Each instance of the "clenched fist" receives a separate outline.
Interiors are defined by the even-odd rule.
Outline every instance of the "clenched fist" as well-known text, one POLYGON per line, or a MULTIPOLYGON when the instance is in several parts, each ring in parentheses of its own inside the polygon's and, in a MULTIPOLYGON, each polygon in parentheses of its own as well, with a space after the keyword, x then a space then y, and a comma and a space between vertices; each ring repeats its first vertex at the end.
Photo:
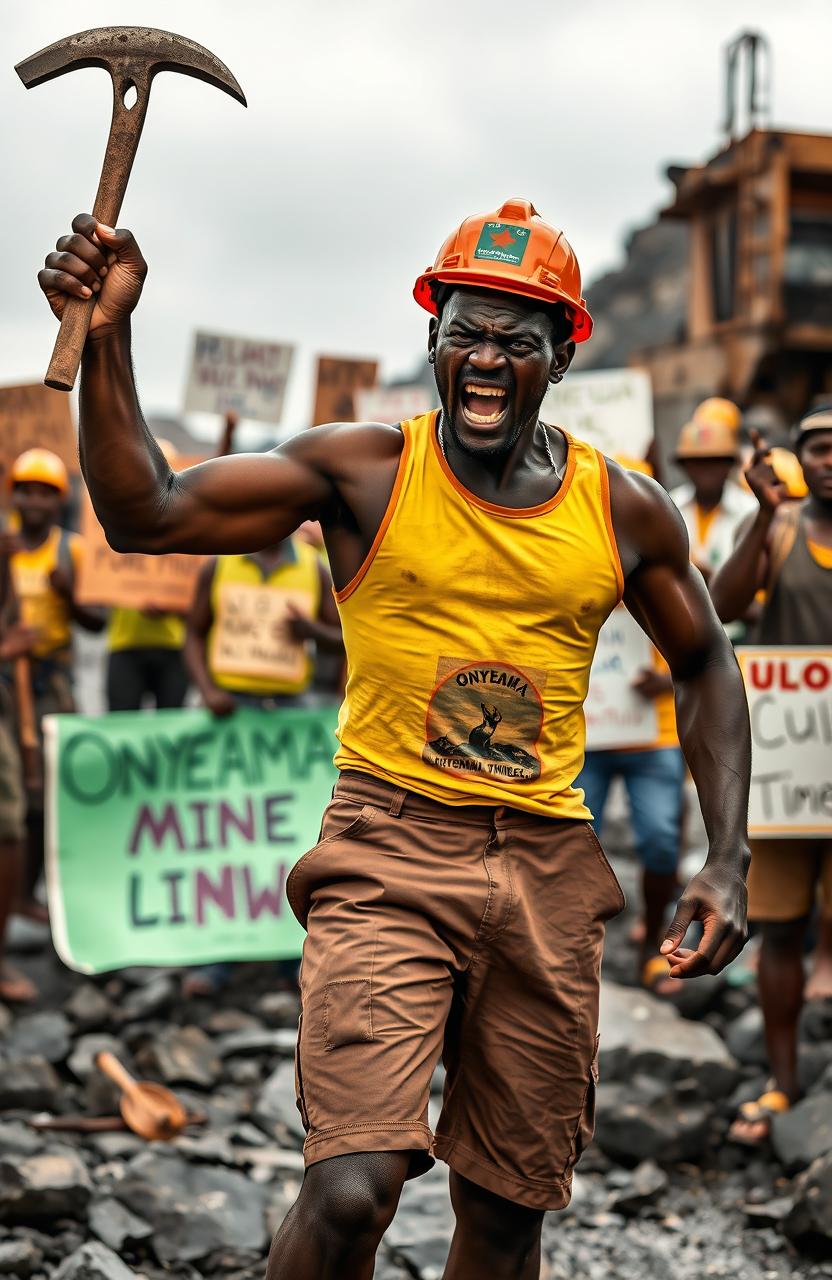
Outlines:
POLYGON ((44 268, 38 273, 38 281, 55 315, 61 319, 67 297, 87 299, 95 294, 96 302, 91 316, 90 333, 99 335, 118 328, 129 316, 137 305, 147 273, 147 265, 131 232, 125 229, 112 229, 99 222, 90 214, 77 214, 72 223, 72 234, 60 237, 55 250, 47 255, 44 268))

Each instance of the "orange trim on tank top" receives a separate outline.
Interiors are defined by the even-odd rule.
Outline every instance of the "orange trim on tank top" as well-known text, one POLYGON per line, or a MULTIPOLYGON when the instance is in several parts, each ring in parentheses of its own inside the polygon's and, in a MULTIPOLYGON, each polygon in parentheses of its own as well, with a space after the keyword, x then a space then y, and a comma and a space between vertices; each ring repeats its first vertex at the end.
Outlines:
POLYGON ((391 494, 381 522, 366 557, 352 579, 340 590, 333 589, 333 595, 336 601, 340 603, 346 600, 360 584, 369 569, 382 542, 393 516, 403 484, 405 468, 410 452, 411 445, 409 432, 402 423, 403 445, 391 494))
POLYGON ((624 592, 624 578, 617 541, 614 530, 611 509, 609 478, 605 457, 597 448, 595 452, 598 459, 602 509, 618 585, 618 597, 617 604, 621 602, 624 592))
POLYGON ((564 477, 558 490, 550 500, 532 507, 520 508, 512 508, 491 503, 468 490, 455 475, 447 461, 439 445, 436 427, 439 410, 434 412, 434 419, 430 426, 430 432, 434 453, 441 469, 452 486, 464 499, 488 513, 509 518, 528 518, 545 514, 556 508, 565 497, 571 484, 576 468, 576 459, 575 450, 570 436, 560 428, 555 428, 563 435, 567 445, 567 462, 564 477))

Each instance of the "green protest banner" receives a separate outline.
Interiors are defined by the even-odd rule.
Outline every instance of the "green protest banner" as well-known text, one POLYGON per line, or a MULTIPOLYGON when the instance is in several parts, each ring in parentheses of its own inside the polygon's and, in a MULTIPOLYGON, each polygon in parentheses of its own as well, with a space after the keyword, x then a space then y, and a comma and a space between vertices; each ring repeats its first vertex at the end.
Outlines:
POLYGON ((181 965, 300 956, 303 934, 286 900, 285 883, 292 866, 317 840, 323 811, 337 774, 332 762, 336 709, 239 709, 227 719, 217 720, 201 709, 116 713, 97 718, 58 714, 45 720, 47 776, 47 881, 54 942, 59 955, 70 968, 91 974, 129 965, 181 965))

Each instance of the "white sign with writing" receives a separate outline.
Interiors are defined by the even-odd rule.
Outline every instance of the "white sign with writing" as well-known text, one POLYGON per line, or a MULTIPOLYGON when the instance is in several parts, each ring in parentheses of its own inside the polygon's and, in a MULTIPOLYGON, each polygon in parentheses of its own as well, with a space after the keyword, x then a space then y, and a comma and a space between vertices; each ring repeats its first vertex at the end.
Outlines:
POLYGON ((749 833, 755 837, 832 837, 832 649, 775 647, 739 647, 736 651, 746 685, 752 732, 752 780, 749 813, 749 833))
POLYGON ((621 604, 612 614, 599 632, 598 643, 590 674, 589 692, 584 706, 587 750, 603 750, 650 746, 655 742, 658 732, 656 708, 653 701, 644 698, 633 690, 632 682, 642 670, 653 667, 653 653, 650 641, 626 608, 621 604))
POLYGON ((232 410, 242 418, 272 423, 280 423, 294 348, 290 345, 261 340, 202 332, 196 332, 185 402, 185 412, 205 412, 220 415, 232 410))
POLYGON ((306 669, 307 647, 303 641, 296 641, 289 632, 288 621, 294 612, 312 617, 313 603, 310 593, 292 589, 262 587, 248 584, 227 583, 220 588, 219 601, 211 645, 210 659, 212 668, 225 674, 261 677, 292 683, 302 680, 306 669))
POLYGON ((550 385, 539 413, 543 421, 563 428, 573 435, 592 444, 608 456, 625 455, 636 460, 644 457, 654 434, 652 389, 649 376, 644 370, 619 369, 579 373, 568 373, 562 383, 550 385))
POLYGON ((357 421, 378 422, 393 424, 408 420, 428 412, 435 401, 427 388, 418 385, 390 388, 371 388, 356 391, 354 397, 357 421))

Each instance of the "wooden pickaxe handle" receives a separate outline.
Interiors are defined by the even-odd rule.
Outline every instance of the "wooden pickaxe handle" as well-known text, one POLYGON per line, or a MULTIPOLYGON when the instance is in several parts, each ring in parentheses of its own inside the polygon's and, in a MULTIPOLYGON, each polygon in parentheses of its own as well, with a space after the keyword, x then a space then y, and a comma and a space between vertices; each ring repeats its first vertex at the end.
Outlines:
POLYGON ((38 789, 43 783, 40 765, 39 744, 31 674, 31 664, 29 658, 24 655, 14 659, 14 683, 19 737, 25 782, 30 789, 38 789))
MULTIPOLYGON (((116 76, 113 81, 114 94, 113 115, 98 190, 92 212, 97 221, 113 227, 119 215, 144 123, 149 99, 150 80, 137 77, 129 82, 139 95, 130 109, 124 103, 124 81, 116 76)), ((95 296, 88 299, 66 298, 59 331, 44 381, 46 385, 67 392, 74 387, 96 300, 95 296)))

